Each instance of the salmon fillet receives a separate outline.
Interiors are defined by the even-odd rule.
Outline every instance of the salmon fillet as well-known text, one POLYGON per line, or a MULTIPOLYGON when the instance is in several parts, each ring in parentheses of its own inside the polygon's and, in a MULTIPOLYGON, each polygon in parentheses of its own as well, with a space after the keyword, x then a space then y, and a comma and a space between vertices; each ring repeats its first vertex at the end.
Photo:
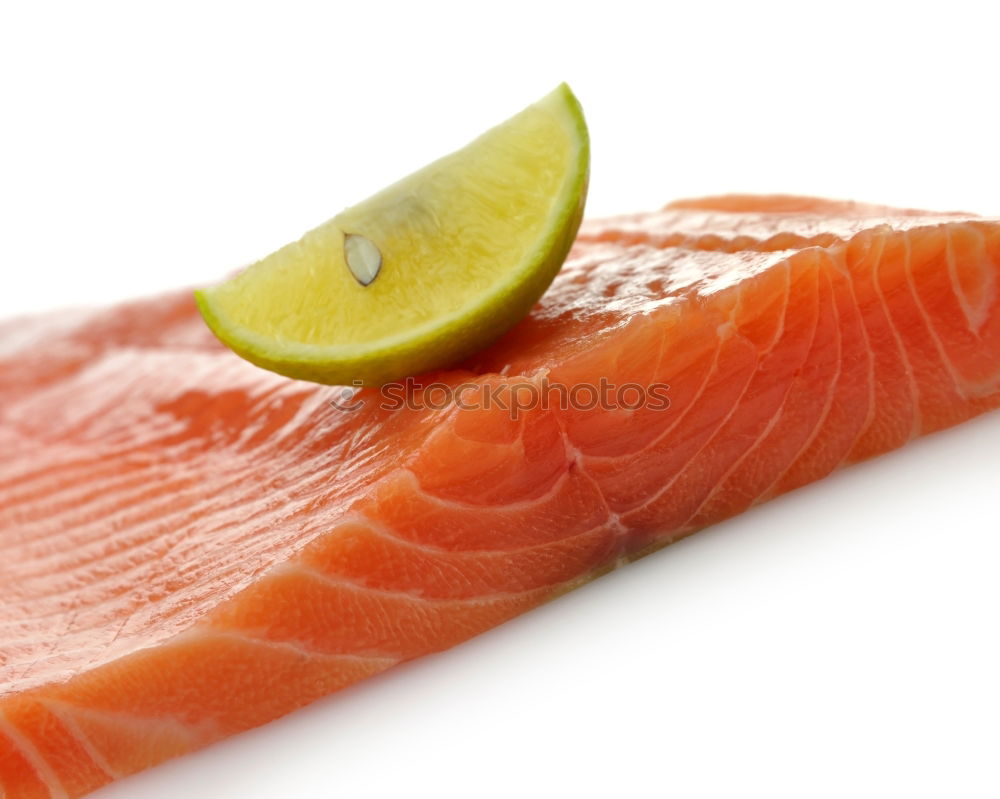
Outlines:
POLYGON ((496 344, 456 370, 420 377, 399 409, 373 388, 351 397, 336 388, 297 382, 257 369, 221 347, 200 320, 188 291, 101 310, 54 313, 0 324, 0 797, 77 797, 115 779, 270 720, 394 664, 454 645, 660 546, 853 463, 1000 406, 1000 221, 798 197, 729 196, 680 202, 657 212, 586 222, 564 268, 533 313, 496 344), (554 387, 596 386, 633 384, 629 402, 566 402, 554 387))

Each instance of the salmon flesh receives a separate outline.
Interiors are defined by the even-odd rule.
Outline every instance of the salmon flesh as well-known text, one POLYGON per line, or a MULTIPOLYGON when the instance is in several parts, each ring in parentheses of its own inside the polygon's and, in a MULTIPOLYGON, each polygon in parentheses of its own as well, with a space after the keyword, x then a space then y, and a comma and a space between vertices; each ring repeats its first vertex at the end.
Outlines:
POLYGON ((495 345, 457 368, 393 387, 352 391, 294 381, 257 369, 215 342, 186 291, 96 311, 63 312, 0 322, 0 795, 8 799, 77 797, 120 777, 261 724, 391 666, 459 643, 644 553, 798 486, 1000 406, 1000 220, 792 197, 725 196, 677 203, 657 212, 586 222, 563 270, 532 313, 495 345))

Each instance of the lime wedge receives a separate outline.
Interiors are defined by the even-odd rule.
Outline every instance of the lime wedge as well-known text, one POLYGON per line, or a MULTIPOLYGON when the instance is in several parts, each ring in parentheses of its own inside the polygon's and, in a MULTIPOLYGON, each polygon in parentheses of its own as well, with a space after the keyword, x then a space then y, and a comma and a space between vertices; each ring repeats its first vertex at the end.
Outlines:
POLYGON ((580 105, 566 84, 470 143, 350 208, 222 284, 195 292, 202 315, 219 339, 241 356, 260 366, 288 376, 322 383, 375 385, 455 363, 490 343, 527 314, 558 272, 576 234, 583 213, 589 173, 589 138, 580 105))

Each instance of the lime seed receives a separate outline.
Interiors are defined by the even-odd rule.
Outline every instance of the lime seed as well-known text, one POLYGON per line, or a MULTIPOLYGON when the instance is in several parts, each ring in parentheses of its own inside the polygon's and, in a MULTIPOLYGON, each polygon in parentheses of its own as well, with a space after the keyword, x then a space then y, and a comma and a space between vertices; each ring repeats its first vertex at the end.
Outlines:
POLYGON ((375 244, 365 237, 357 234, 345 234, 344 247, 345 260, 349 269, 356 280, 363 286, 369 286, 378 275, 382 264, 382 256, 375 244))

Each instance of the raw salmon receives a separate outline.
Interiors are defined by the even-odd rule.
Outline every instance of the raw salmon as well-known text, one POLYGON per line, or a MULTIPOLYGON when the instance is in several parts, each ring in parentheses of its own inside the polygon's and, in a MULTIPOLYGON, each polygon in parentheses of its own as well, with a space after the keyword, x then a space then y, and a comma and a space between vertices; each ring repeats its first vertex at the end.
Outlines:
POLYGON ((186 292, 94 311, 61 313, 0 323, 0 794, 9 799, 79 796, 120 777, 267 721, 396 663, 451 646, 657 547, 829 473, 1000 405, 1000 221, 805 198, 729 196, 677 203, 661 211, 586 223, 564 269, 529 318, 462 368, 421 378, 399 403, 372 389, 351 397, 340 389, 296 382, 256 369, 215 343, 186 292), (592 391, 601 381, 613 383, 611 396, 592 404, 592 391))

